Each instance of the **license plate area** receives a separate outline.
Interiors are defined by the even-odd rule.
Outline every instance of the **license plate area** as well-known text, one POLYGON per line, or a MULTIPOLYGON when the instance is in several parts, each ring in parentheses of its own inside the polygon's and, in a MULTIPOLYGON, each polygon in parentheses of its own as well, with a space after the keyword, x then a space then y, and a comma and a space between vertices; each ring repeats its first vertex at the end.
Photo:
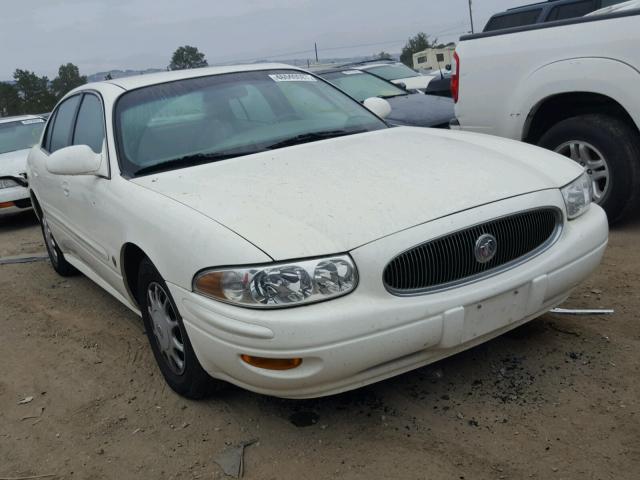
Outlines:
POLYGON ((466 342, 504 327, 525 317, 527 313, 530 290, 530 283, 523 286, 477 303, 465 306, 465 313, 463 335, 462 342, 466 342))

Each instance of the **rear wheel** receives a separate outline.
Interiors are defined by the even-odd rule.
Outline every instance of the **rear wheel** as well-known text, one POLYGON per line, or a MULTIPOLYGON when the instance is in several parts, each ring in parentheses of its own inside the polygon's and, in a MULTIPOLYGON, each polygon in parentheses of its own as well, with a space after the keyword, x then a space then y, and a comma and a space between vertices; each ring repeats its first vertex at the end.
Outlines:
POLYGON ((601 114, 588 114, 567 119, 551 127, 540 139, 539 146, 559 153, 582 165, 592 178, 594 194, 593 200, 605 209, 611 223, 620 220, 633 210, 640 195, 639 160, 640 162, 640 142, 636 131, 617 118, 601 114))
POLYGON ((138 298, 146 333, 157 363, 166 381, 175 392, 187 398, 196 399, 204 398, 213 392, 219 384, 204 371, 197 358, 191 344, 176 305, 164 280, 151 262, 145 258, 140 265, 138 280, 138 298))
POLYGON ((65 258, 56 241, 50 229, 45 213, 42 212, 40 220, 42 233, 49 258, 52 266, 58 274, 64 277, 72 276, 78 274, 77 269, 70 264, 65 258))

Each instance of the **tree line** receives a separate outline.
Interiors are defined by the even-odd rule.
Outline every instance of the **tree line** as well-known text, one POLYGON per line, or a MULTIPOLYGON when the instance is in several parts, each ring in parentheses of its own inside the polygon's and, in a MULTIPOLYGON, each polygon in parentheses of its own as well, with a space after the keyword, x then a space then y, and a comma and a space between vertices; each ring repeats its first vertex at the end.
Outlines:
POLYGON ((15 83, 0 83, 0 116, 43 113, 50 112, 59 99, 63 97, 67 92, 87 82, 87 77, 80 75, 78 67, 70 62, 59 67, 57 76, 51 82, 47 76, 39 76, 30 70, 16 69, 13 75, 15 83))
MULTIPOLYGON (((0 116, 9 116, 25 114, 33 114, 50 112, 58 101, 69 91, 87 82, 87 77, 80 74, 78 67, 72 63, 67 63, 59 67, 57 76, 51 82, 47 76, 39 76, 30 70, 16 69, 13 75, 14 84, 0 82, 0 116)), ((208 63, 203 53, 193 46, 186 45, 178 48, 173 53, 167 70, 176 70, 206 67, 208 63)), ((409 39, 402 50, 401 61, 412 68, 412 54, 436 46, 438 40, 431 40, 427 34, 420 32, 409 39)), ((391 55, 383 51, 378 54, 376 58, 385 59, 390 59, 391 55)), ((112 80, 111 75, 107 74, 104 80, 112 80)))
MULTIPOLYGON (((80 74, 78 67, 71 62, 60 66, 56 77, 51 82, 47 76, 39 76, 34 72, 24 69, 16 69, 13 75, 14 83, 0 82, 0 117, 28 114, 36 114, 50 112, 59 100, 67 93, 77 87, 87 83, 87 77, 80 74)), ((186 45, 178 48, 173 54, 167 70, 175 70, 204 67, 208 65, 204 55, 197 48, 186 45)), ((105 80, 112 80, 111 74, 109 73, 105 76, 105 80)))

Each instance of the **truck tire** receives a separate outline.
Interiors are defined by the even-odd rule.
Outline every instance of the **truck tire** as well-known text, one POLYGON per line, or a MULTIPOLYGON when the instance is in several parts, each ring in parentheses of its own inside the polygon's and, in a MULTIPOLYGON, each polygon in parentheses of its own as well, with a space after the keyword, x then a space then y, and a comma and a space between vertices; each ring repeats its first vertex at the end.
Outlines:
POLYGON ((640 141, 638 133, 626 123, 617 118, 602 114, 586 114, 567 119, 556 124, 543 135, 537 145, 564 155, 581 164, 592 177, 594 186, 594 199, 606 212, 611 224, 618 222, 632 212, 640 197, 640 164, 640 141))

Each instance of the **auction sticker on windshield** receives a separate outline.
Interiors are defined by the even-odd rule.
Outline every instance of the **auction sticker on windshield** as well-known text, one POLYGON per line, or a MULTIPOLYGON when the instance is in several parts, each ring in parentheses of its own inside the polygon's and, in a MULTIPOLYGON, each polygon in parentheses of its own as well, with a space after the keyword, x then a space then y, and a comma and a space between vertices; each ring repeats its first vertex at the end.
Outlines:
POLYGON ((345 71, 340 72, 345 75, 351 75, 362 74, 364 73, 358 70, 347 70, 345 71))
POLYGON ((279 74, 270 74, 269 77, 277 82, 303 81, 311 82, 315 82, 316 80, 312 75, 300 73, 281 73, 279 74))
POLYGON ((39 118, 37 119, 32 119, 24 120, 21 122, 23 125, 27 125, 39 123, 44 123, 44 119, 39 118))

